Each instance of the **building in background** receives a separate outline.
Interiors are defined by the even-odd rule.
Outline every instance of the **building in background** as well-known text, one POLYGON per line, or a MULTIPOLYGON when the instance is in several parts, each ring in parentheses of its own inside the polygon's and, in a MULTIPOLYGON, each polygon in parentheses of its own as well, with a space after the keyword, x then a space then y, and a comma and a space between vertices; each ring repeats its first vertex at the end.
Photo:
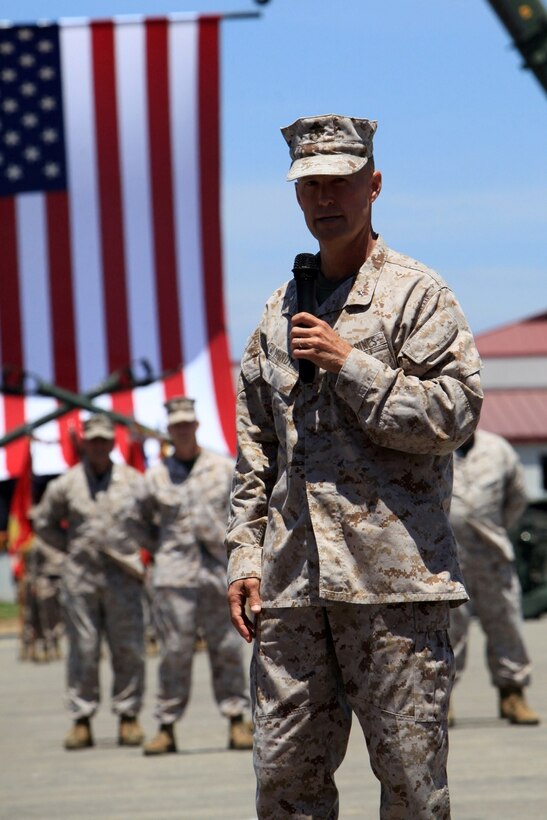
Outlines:
POLYGON ((530 499, 547 498, 547 312, 476 335, 476 343, 483 362, 482 379, 485 396, 479 427, 498 434, 507 439, 518 452, 525 469, 527 491, 530 499))

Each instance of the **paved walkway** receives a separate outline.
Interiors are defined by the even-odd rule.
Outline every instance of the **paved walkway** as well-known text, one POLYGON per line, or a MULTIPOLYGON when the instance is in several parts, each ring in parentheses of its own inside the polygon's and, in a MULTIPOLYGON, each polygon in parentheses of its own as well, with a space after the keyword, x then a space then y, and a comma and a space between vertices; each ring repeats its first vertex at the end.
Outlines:
MULTIPOLYGON (((0 637, 0 820, 167 820, 172 817, 181 820, 251 820, 254 816, 254 778, 250 753, 226 751, 227 723, 218 715, 212 700, 206 654, 200 653, 195 658, 193 695, 186 718, 177 725, 180 753, 157 759, 143 757, 140 750, 116 747, 116 721, 105 702, 94 723, 96 746, 90 750, 66 753, 61 742, 69 724, 62 710, 63 664, 59 662, 42 665, 18 662, 16 638, 0 637)), ((534 683, 529 692, 530 703, 543 715, 545 723, 537 728, 512 727, 496 717, 495 691, 489 687, 483 661, 483 638, 476 624, 472 624, 469 668, 453 699, 458 725, 452 730, 449 770, 454 820, 542 820, 547 817, 547 619, 525 623, 526 640, 535 664, 534 683)), ((379 793, 358 728, 353 730, 347 757, 337 776, 341 805, 340 818, 377 818, 379 793)), ((147 697, 142 721, 149 736, 156 728, 151 715, 157 660, 147 662, 147 697)), ((110 683, 107 662, 102 665, 103 696, 107 699, 110 683)))

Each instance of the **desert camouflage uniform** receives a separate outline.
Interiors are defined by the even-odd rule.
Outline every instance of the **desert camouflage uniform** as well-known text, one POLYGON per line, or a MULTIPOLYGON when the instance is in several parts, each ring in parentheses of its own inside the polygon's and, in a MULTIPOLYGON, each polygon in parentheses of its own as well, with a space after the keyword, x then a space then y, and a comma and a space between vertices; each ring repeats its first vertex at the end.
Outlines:
POLYGON ((114 677, 112 695, 113 713, 130 717, 137 715, 141 708, 144 684, 144 659, 141 584, 139 577, 143 572, 137 548, 127 537, 123 522, 142 476, 128 465, 113 464, 111 472, 99 479, 83 462, 49 484, 34 517, 34 529, 47 543, 66 552, 63 565, 61 599, 64 610, 69 647, 68 668, 68 708, 73 719, 93 716, 99 704, 99 664, 101 639, 104 633, 109 646, 114 677))
MULTIPOLYGON (((526 686, 530 683, 531 665, 522 637, 521 592, 515 565, 514 549, 507 532, 516 522, 526 506, 526 495, 523 470, 514 449, 500 436, 484 431, 476 431, 473 445, 464 457, 456 452, 454 464, 454 485, 450 519, 458 544, 460 561, 471 603, 487 636, 487 661, 493 685, 497 687, 526 686)), ((465 666, 467 642, 471 606, 465 605, 452 612, 450 635, 456 659, 457 677, 461 676, 465 666)))
POLYGON ((172 724, 182 716, 190 694, 192 662, 197 628, 203 631, 210 657, 215 698, 222 714, 227 717, 237 716, 249 707, 240 641, 231 626, 226 601, 226 553, 223 545, 234 462, 227 457, 202 449, 190 472, 184 463, 172 456, 146 472, 144 482, 131 514, 130 527, 142 546, 154 554, 154 571, 153 617, 160 647, 159 688, 155 715, 162 724, 172 724))
POLYGON ((64 556, 62 552, 49 546, 39 537, 35 536, 30 549, 26 556, 26 590, 24 612, 23 645, 30 650, 30 656, 35 660, 50 660, 60 656, 59 642, 63 632, 63 621, 60 603, 60 581, 64 556), (39 651, 38 643, 40 640, 43 652, 39 651))
POLYGON ((320 370, 311 386, 299 383, 297 367, 288 350, 289 318, 298 311, 293 281, 273 294, 243 356, 237 411, 239 451, 227 539, 229 583, 244 577, 260 577, 263 606, 253 658, 253 686, 258 814, 260 818, 336 818, 338 813, 333 775, 344 754, 349 730, 349 709, 356 711, 368 741, 373 769, 382 782, 382 818, 448 818, 446 718, 454 661, 447 636, 448 606, 467 600, 448 517, 452 478, 452 451, 475 430, 482 400, 478 355, 469 328, 451 291, 436 273, 392 250, 380 239, 355 278, 341 284, 318 308, 317 314, 354 346, 338 375, 320 370))

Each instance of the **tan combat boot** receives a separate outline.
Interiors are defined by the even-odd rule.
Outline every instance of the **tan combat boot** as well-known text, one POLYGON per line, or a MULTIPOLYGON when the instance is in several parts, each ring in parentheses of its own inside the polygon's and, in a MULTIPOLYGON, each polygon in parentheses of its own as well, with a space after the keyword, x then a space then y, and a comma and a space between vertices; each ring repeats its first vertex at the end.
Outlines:
POLYGON ((136 718, 131 716, 121 716, 119 724, 118 745, 121 746, 140 746, 144 739, 144 733, 136 718))
POLYGON ((155 737, 144 745, 143 752, 144 756, 160 755, 168 753, 173 753, 177 752, 174 730, 173 724, 161 724, 155 737))
POLYGON ((76 720, 72 728, 65 738, 64 743, 64 748, 68 750, 76 750, 91 747, 94 745, 89 718, 81 718, 76 720))
POLYGON ((540 716, 530 708, 524 696, 522 688, 513 686, 514 687, 500 687, 500 717, 509 720, 510 723, 518 725, 538 725, 540 722, 540 716))
POLYGON ((241 715, 230 719, 229 742, 228 748, 235 750, 250 750, 253 746, 253 725, 251 721, 244 719, 241 715))

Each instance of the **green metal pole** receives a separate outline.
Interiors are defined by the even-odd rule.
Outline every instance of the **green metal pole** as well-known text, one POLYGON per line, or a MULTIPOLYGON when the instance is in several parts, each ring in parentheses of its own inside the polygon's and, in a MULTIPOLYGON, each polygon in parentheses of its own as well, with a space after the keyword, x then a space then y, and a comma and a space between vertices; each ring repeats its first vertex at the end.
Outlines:
POLYGON ((515 45, 524 59, 524 67, 532 71, 547 93, 547 12, 541 0, 531 0, 524 2, 517 0, 487 0, 513 39, 515 45))
POLYGON ((34 430, 43 425, 64 415, 74 409, 79 408, 87 409, 94 413, 103 413, 124 426, 135 427, 141 434, 158 438, 162 438, 158 432, 140 424, 131 417, 106 410, 92 403, 92 399, 106 393, 111 392, 120 386, 121 376, 120 372, 116 371, 103 382, 92 390, 83 394, 76 394, 39 380, 37 382, 37 393, 58 399, 63 402, 57 409, 34 420, 11 430, 0 439, 0 447, 3 447, 21 437, 31 435, 34 430))

